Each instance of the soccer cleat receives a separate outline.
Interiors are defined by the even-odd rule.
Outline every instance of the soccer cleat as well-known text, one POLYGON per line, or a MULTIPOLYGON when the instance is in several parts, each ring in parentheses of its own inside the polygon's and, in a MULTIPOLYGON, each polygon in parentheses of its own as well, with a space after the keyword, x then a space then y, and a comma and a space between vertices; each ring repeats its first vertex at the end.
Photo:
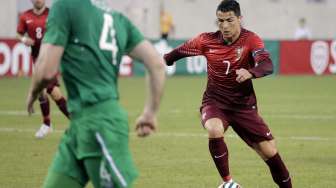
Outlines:
POLYGON ((35 133, 35 137, 39 139, 44 138, 45 136, 53 131, 50 124, 50 126, 48 126, 44 124, 42 124, 38 131, 35 133))
POLYGON ((235 182, 231 179, 231 180, 227 182, 223 182, 218 188, 242 188, 239 184, 235 182))

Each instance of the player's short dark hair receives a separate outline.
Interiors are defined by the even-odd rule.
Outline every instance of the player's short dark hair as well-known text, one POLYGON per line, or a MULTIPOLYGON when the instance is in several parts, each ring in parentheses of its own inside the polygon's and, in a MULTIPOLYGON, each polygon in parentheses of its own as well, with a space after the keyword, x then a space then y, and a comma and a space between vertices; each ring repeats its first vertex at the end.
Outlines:
POLYGON ((220 4, 218 5, 217 10, 217 11, 226 12, 233 11, 236 16, 241 16, 241 12, 239 3, 235 0, 222 0, 220 4))

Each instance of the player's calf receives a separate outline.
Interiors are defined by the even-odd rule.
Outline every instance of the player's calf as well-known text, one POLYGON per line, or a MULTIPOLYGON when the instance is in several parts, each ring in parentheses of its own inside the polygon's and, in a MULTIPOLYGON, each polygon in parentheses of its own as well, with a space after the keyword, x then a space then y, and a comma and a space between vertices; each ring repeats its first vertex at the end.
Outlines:
POLYGON ((272 177, 274 181, 279 187, 280 188, 292 188, 291 178, 289 173, 286 167, 279 154, 278 153, 264 162, 268 165, 272 175, 272 177))
POLYGON ((41 113, 43 117, 43 124, 47 126, 50 126, 50 107, 49 100, 46 94, 42 93, 39 97, 38 99, 40 104, 41 113))
POLYGON ((66 100, 62 94, 60 89, 59 87, 55 85, 56 86, 51 86, 47 88, 47 91, 51 96, 55 102, 62 113, 68 118, 70 117, 70 115, 67 109, 67 104, 66 100))

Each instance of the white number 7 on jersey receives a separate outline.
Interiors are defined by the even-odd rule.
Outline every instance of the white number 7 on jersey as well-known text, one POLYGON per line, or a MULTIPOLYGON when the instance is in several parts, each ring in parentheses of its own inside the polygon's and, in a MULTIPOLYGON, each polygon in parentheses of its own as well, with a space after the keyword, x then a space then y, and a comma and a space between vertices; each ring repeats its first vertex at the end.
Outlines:
POLYGON ((115 66, 117 64, 117 60, 116 59, 118 50, 118 46, 116 44, 116 37, 115 39, 116 32, 114 28, 113 21, 113 17, 110 15, 105 13, 104 16, 104 23, 102 31, 100 36, 99 47, 104 50, 108 50, 112 52, 112 58, 113 58, 112 62, 115 66), (111 42, 108 41, 108 34, 109 34, 111 38, 111 42))
POLYGON ((223 61, 224 64, 227 64, 227 68, 225 74, 228 75, 230 71, 229 72, 230 68, 230 61, 223 61))

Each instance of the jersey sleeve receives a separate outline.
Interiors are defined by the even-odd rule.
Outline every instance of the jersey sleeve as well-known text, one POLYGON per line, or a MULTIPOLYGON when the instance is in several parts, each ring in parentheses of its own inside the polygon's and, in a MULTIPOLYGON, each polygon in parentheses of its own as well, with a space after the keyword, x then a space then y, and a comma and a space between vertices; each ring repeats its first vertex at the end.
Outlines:
POLYGON ((164 55, 164 59, 166 60, 167 65, 171 65, 176 61, 182 58, 186 57, 202 55, 203 54, 202 41, 202 40, 205 35, 205 33, 203 33, 194 38, 187 41, 185 43, 171 51, 170 53, 164 55))
POLYGON ((48 19, 47 17, 46 32, 42 42, 47 43, 49 43, 54 45, 61 46, 65 47, 67 43, 70 33, 71 26, 70 21, 70 17, 69 12, 67 8, 65 0, 58 0, 53 2, 53 4, 49 12, 48 19))
POLYGON ((144 38, 142 34, 138 29, 137 27, 132 24, 132 23, 126 16, 122 15, 123 22, 126 28, 127 33, 128 33, 127 37, 127 41, 125 50, 127 53, 131 52, 134 48, 136 46, 141 42, 145 39, 144 38))
POLYGON ((203 34, 201 34, 196 37, 185 42, 182 46, 178 47, 178 50, 182 53, 189 56, 196 56, 201 55, 203 54, 202 43, 203 42, 201 42, 205 35, 205 33, 203 34))
POLYGON ((249 44, 253 59, 254 59, 255 66, 248 71, 254 76, 252 77, 256 78, 263 77, 273 73, 273 67, 272 60, 271 60, 269 52, 266 50, 265 51, 265 47, 264 43, 260 37, 255 34, 253 34, 250 38, 249 40, 249 44))
POLYGON ((22 35, 26 32, 27 28, 26 23, 24 17, 25 19, 24 13, 22 13, 19 18, 19 21, 17 27, 17 33, 21 34, 22 35))

